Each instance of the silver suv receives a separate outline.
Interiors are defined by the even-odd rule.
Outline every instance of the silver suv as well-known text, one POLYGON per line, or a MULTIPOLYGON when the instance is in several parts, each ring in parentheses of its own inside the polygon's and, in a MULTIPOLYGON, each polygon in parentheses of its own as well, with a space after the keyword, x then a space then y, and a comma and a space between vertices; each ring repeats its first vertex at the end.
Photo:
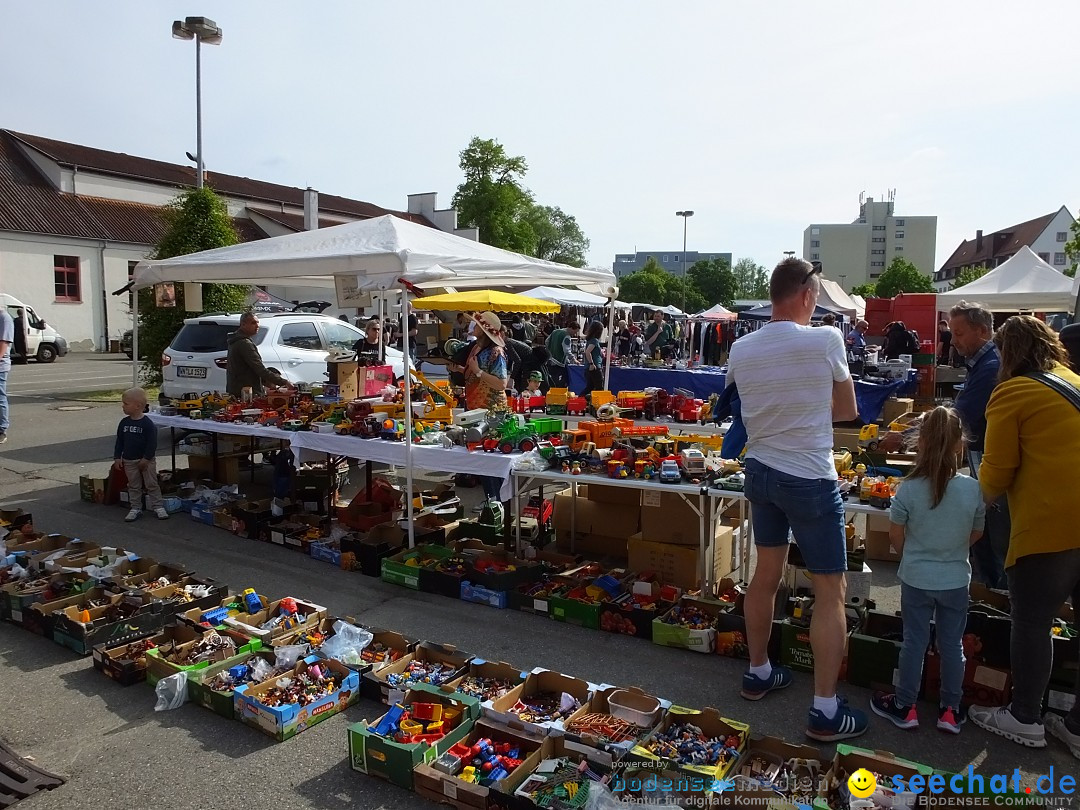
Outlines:
MULTIPOLYGON (((349 353, 357 341, 364 338, 364 333, 352 325, 331 316, 306 313, 263 313, 259 315, 260 325, 253 339, 265 365, 278 370, 289 382, 321 383, 327 380, 326 362, 330 353, 349 353)), ((234 314, 210 314, 187 319, 162 356, 162 396, 176 397, 191 391, 226 391, 227 338, 238 329, 241 315, 234 314)), ((393 366, 395 377, 403 376, 404 371, 401 352, 394 348, 386 347, 387 364, 393 366)))

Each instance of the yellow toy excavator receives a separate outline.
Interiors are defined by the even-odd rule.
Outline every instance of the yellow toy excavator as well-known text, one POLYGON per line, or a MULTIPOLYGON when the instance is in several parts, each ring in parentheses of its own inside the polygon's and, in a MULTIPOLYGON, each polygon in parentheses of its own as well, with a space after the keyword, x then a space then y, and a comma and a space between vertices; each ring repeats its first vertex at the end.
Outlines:
POLYGON ((423 420, 431 422, 441 422, 448 425, 452 420, 452 404, 454 399, 449 390, 449 381, 432 382, 417 369, 409 368, 411 375, 421 384, 425 391, 425 402, 423 420))

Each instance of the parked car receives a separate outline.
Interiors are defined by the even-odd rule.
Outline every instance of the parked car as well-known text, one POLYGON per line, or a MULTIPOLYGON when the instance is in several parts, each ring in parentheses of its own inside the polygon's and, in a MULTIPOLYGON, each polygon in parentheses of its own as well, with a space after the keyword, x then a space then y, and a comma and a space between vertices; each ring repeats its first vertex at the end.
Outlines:
POLYGON ((128 329, 122 335, 120 343, 121 345, 121 350, 129 359, 133 359, 133 330, 128 329))
MULTIPOLYGON (((65 338, 38 316, 31 306, 8 294, 0 294, 0 304, 6 308, 13 321, 17 319, 20 309, 25 312, 26 348, 26 360, 33 358, 42 363, 52 363, 58 356, 63 358, 68 352, 68 344, 65 338)), ((11 353, 15 354, 13 345, 11 353)))
MULTIPOLYGON (((258 330, 252 339, 258 348, 264 364, 278 371, 292 383, 325 383, 327 379, 327 360, 331 353, 349 353, 364 334, 361 330, 334 317, 310 313, 262 313, 258 330)), ((186 319, 183 326, 162 354, 162 396, 174 398, 191 391, 226 391, 227 338, 239 328, 240 313, 204 315, 186 319)), ((392 366, 396 378, 404 374, 402 353, 393 347, 386 347, 386 364, 392 366)))

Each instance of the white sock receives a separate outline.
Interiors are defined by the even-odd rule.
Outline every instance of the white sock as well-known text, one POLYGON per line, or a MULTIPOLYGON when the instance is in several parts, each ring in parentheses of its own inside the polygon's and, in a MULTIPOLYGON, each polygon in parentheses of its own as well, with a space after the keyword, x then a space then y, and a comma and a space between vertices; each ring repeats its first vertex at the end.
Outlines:
POLYGON ((827 697, 820 697, 815 695, 814 700, 814 708, 824 714, 826 718, 833 719, 837 714, 839 707, 839 701, 835 695, 827 697))
POLYGON ((765 664, 758 666, 752 666, 749 668, 749 672, 756 677, 765 680, 770 679, 772 672, 772 666, 770 661, 766 661, 765 664))

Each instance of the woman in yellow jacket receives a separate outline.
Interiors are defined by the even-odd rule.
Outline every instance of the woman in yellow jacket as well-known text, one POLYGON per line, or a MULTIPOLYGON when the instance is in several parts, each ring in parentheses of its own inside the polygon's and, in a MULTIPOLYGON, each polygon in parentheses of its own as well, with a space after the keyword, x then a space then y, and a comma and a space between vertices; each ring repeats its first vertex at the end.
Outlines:
POLYGON ((1051 713, 1040 719, 1041 704, 1053 663, 1051 626, 1064 602, 1071 597, 1074 606, 1080 606, 1080 491, 1076 485, 1080 460, 1080 410, 1067 397, 1037 378, 1042 374, 1052 375, 1080 392, 1080 377, 1066 366, 1066 353, 1056 333, 1033 316, 1010 317, 993 337, 1001 353, 1000 381, 987 404, 986 447, 978 477, 987 502, 1006 492, 1012 519, 1010 543, 1005 564, 1011 600, 1011 650, 1013 693, 1011 707, 971 707, 969 717, 978 726, 1029 747, 1044 748, 1046 729, 1067 744, 1074 756, 1080 759, 1080 681, 1077 685, 1077 701, 1066 719, 1051 713))

